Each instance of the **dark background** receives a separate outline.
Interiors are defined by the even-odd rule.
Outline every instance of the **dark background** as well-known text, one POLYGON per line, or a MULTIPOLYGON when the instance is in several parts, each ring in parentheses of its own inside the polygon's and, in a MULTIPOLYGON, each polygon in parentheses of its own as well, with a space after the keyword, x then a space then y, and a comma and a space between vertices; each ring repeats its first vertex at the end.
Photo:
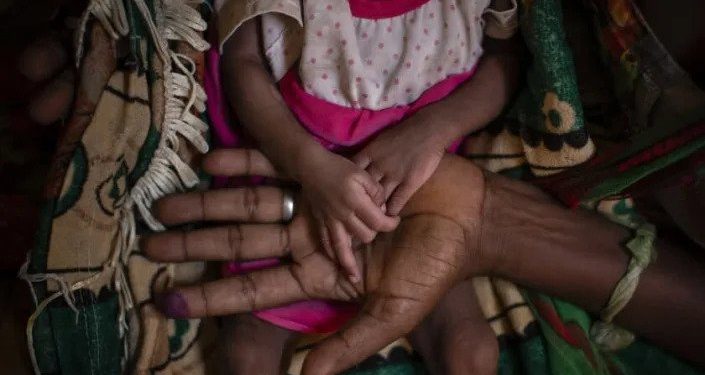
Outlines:
POLYGON ((80 0, 0 0, 0 359, 0 374, 31 374, 25 340, 25 325, 32 308, 31 298, 25 283, 16 278, 17 270, 25 260, 27 251, 31 249, 41 207, 43 183, 63 120, 65 112, 51 119, 38 117, 34 108, 55 104, 47 101, 47 91, 55 90, 57 77, 72 73, 72 61, 68 52, 61 58, 32 55, 27 53, 28 49, 42 50, 47 43, 53 43, 54 47, 70 47, 72 32, 69 27, 76 22, 76 15, 86 3, 80 0), (57 68, 38 74, 48 59, 52 59, 57 68))

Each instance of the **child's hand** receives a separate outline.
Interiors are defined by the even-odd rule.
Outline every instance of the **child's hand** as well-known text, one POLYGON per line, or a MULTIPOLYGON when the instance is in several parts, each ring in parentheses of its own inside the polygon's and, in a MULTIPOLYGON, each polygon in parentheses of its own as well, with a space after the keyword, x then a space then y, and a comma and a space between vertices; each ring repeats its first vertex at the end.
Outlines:
POLYGON ((384 189, 386 204, 386 213, 391 216, 398 215, 411 196, 426 182, 436 169, 445 152, 446 142, 437 135, 432 134, 429 126, 411 118, 381 133, 352 159, 356 164, 367 171, 373 179, 380 182, 384 189))
POLYGON ((395 229, 400 220, 385 215, 381 206, 385 198, 382 186, 366 172, 349 160, 333 153, 326 152, 310 158, 303 164, 307 171, 301 171, 299 180, 302 185, 304 194, 310 202, 314 217, 318 219, 323 244, 329 256, 337 260, 350 277, 351 281, 356 282, 360 280, 361 274, 353 254, 351 235, 366 243, 371 242, 380 231, 387 232, 395 229))

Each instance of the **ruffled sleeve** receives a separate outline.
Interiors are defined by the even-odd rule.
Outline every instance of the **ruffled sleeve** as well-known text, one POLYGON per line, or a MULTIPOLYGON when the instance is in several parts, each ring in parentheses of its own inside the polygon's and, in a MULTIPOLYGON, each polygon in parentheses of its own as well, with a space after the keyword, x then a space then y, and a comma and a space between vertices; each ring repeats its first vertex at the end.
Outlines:
MULTIPOLYGON (((245 21, 261 15, 273 14, 288 19, 289 22, 296 21, 299 27, 303 27, 301 4, 299 0, 216 0, 215 5, 217 16, 218 40, 221 51, 223 46, 227 40, 245 21)), ((280 33, 285 30, 276 30, 280 33)), ((285 21, 281 24, 289 23, 285 21)))
POLYGON ((483 17, 485 24, 485 34, 491 38, 500 39, 507 39, 511 37, 516 33, 518 26, 518 8, 516 0, 492 0, 490 4, 483 13, 483 17))

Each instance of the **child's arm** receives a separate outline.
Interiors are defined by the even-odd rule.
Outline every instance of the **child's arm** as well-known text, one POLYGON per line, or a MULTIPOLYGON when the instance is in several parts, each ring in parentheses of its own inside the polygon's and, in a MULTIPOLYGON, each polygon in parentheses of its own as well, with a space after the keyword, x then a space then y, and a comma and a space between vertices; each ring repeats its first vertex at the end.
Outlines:
POLYGON ((486 39, 485 44, 486 53, 482 58, 473 77, 445 99, 424 108, 402 123, 383 132, 353 158, 356 163, 367 170, 373 178, 382 181, 387 199, 387 212, 391 215, 398 215, 410 197, 434 172, 447 147, 456 140, 483 127, 499 115, 514 93, 518 82, 519 70, 517 36, 511 40, 486 39))
POLYGON ((421 110, 415 116, 425 117, 427 126, 444 141, 446 147, 456 140, 482 128, 498 116, 513 96, 518 85, 519 71, 518 35, 509 40, 502 40, 486 38, 483 44, 486 54, 480 59, 475 75, 466 83, 448 97, 421 110))
POLYGON ((362 169, 349 160, 326 150, 300 125, 283 100, 267 68, 261 52, 258 18, 244 23, 225 44, 223 54, 223 83, 230 102, 242 124, 258 143, 261 149, 279 170, 300 183, 312 206, 315 216, 320 220, 321 232, 326 250, 340 261, 353 278, 360 277, 353 254, 350 233, 366 243, 372 241, 378 232, 394 230, 399 219, 386 216, 380 207, 384 197, 381 185, 362 169))
POLYGON ((329 153, 302 128, 287 107, 277 89, 261 52, 258 19, 253 19, 243 23, 224 45, 222 59, 223 85, 229 101, 242 124, 258 143, 260 148, 280 171, 297 180, 302 179, 301 173, 307 170, 300 164, 305 164, 312 159, 325 160, 329 153))

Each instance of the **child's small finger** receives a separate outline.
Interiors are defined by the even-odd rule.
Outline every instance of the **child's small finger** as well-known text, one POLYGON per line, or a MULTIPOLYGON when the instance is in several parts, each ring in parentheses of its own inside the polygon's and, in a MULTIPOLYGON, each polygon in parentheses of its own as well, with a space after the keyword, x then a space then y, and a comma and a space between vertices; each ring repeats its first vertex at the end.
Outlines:
POLYGON ((401 211, 406 204, 417 189, 417 188, 405 181, 396 189, 391 197, 388 202, 387 207, 388 208, 387 213, 389 215, 398 216, 401 211))
POLYGON ((323 213, 318 209, 313 208, 311 212, 317 226, 321 245, 325 253, 330 259, 335 261, 336 259, 331 232, 328 225, 328 222, 325 218, 323 213))
POLYGON ((331 258, 336 259, 339 264, 347 274, 352 282, 355 283, 359 281, 360 277, 356 262, 352 252, 352 244, 351 237, 342 222, 336 220, 328 223, 335 253, 331 258))
MULTIPOLYGON (((352 243, 350 235, 347 230, 343 223, 337 220, 327 220, 326 223, 328 230, 333 251, 333 259, 337 259, 337 254, 338 254, 352 248, 352 243)), ((339 258, 337 262, 340 262, 339 258)))
POLYGON ((319 231, 321 239, 321 243, 323 248, 325 252, 331 259, 335 259, 335 255, 331 241, 331 238, 328 227, 326 225, 321 219, 319 222, 319 231))
POLYGON ((365 169, 370 165, 371 161, 372 161, 370 157, 365 154, 361 153, 358 153, 351 158, 351 161, 359 167, 363 169, 365 169))
POLYGON ((385 201, 385 194, 384 190, 382 186, 379 182, 375 181, 369 173, 365 172, 362 180, 363 188, 367 194, 378 207, 385 201))
POLYGON ((330 259, 335 260, 335 251, 333 251, 333 244, 328 226, 323 214, 319 209, 313 208, 311 210, 311 215, 316 223, 316 227, 318 228, 318 233, 321 245, 323 248, 323 250, 330 259))
POLYGON ((353 215, 346 221, 345 225, 350 234, 365 243, 369 243, 373 241, 378 232, 370 228, 361 220, 357 216, 353 215))
POLYGON ((333 242, 338 246, 335 246, 335 256, 338 260, 338 262, 348 276, 351 282, 355 283, 360 281, 360 272, 357 266, 357 262, 352 250, 352 242, 349 234, 341 222, 336 221, 335 230, 335 236, 340 236, 340 242, 333 242))
POLYGON ((366 200, 359 204, 355 211, 356 216, 362 221, 366 227, 376 232, 388 232, 394 230, 397 226, 399 222, 399 219, 395 217, 389 216, 381 209, 381 206, 370 200, 366 200))
POLYGON ((399 181, 396 179, 388 178, 384 178, 384 179, 380 181, 384 191, 384 202, 388 201, 390 197, 391 197, 395 190, 399 185, 399 181))
POLYGON ((359 268, 356 261, 351 248, 341 251, 337 253, 338 262, 348 276, 349 280, 353 283, 358 283, 361 279, 359 268))

